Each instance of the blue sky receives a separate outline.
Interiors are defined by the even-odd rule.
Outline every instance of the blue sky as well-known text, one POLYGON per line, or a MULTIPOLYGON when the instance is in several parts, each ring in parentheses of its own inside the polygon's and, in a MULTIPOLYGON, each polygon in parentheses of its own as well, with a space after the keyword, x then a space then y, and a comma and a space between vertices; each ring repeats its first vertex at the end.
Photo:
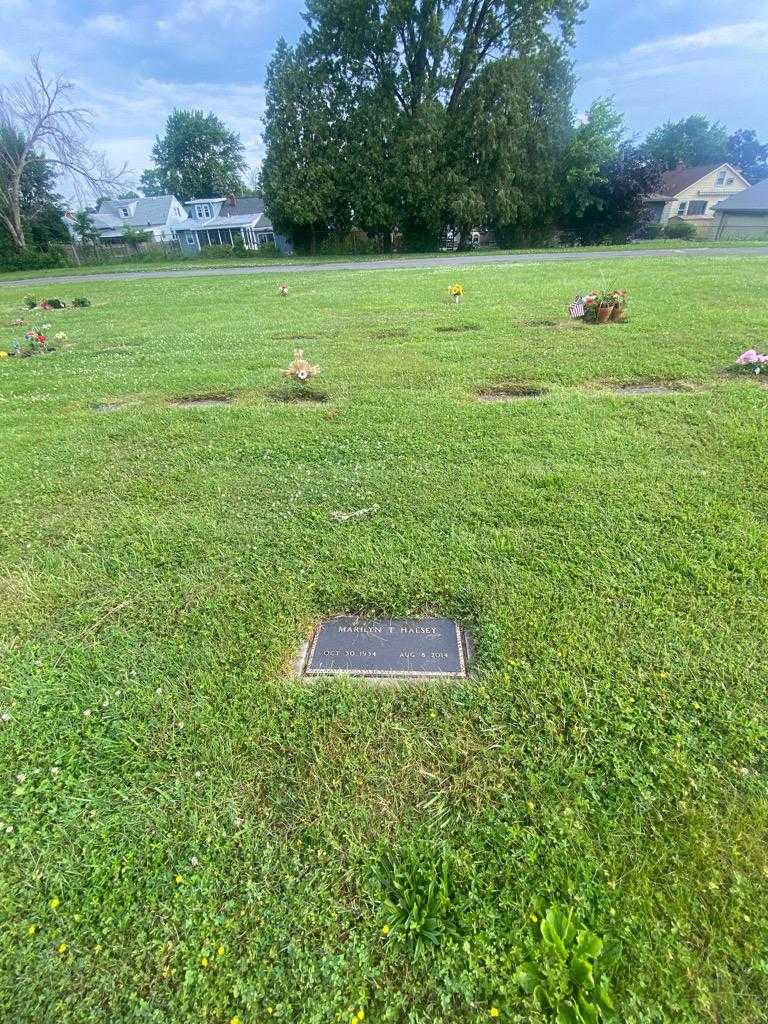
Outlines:
MULTIPOLYGON (((79 101, 94 111, 96 144, 116 163, 126 161, 137 173, 148 164, 152 143, 174 105, 213 110, 241 134, 250 164, 259 164, 264 68, 279 34, 293 40, 302 29, 299 0, 0 0, 0 82, 7 82, 25 71, 30 53, 39 48, 45 67, 65 73, 77 83, 79 101)), ((584 110, 595 97, 612 94, 625 114, 629 134, 643 135, 657 123, 699 112, 723 121, 728 128, 752 127, 768 142, 768 0, 741 0, 739 5, 722 0, 593 0, 578 33, 574 55, 579 82, 575 98, 577 110, 584 110)))

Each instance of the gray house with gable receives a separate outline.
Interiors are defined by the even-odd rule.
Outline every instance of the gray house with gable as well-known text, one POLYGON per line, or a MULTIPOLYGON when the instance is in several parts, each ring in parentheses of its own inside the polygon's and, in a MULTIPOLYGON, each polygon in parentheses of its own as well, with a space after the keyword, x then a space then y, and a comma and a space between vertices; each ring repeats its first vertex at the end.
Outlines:
MULTIPOLYGON (((102 199, 91 219, 103 245, 122 244, 124 228, 128 227, 145 232, 154 243, 178 242, 183 255, 196 255, 204 246, 239 245, 241 241, 245 249, 256 250, 266 243, 274 243, 281 252, 290 252, 291 248, 286 238, 275 234, 271 221, 265 212, 262 199, 247 197, 225 197, 194 199, 184 204, 172 195, 120 200, 102 199)), ((75 234, 72 218, 65 216, 65 222, 74 238, 75 234)))
POLYGON ((184 204, 188 219, 176 229, 176 236, 186 254, 195 254, 204 246, 242 244, 247 250, 256 250, 266 243, 272 243, 283 253, 291 250, 284 236, 276 235, 270 219, 265 212, 263 200, 253 197, 218 197, 212 198, 193 199, 184 204))

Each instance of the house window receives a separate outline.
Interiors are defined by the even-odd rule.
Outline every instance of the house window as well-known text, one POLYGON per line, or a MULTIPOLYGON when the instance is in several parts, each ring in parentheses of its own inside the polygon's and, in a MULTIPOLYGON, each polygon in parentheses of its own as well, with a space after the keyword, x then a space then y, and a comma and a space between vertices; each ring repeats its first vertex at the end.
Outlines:
POLYGON ((726 170, 721 170, 723 171, 718 172, 715 183, 717 187, 721 187, 726 184, 727 174, 726 170))
POLYGON ((124 207, 120 209, 120 216, 124 218, 130 217, 130 213, 129 208, 125 207, 124 207))
POLYGON ((210 204, 199 204, 195 206, 195 217, 199 219, 211 219, 212 215, 212 210, 210 204))
POLYGON ((688 216, 701 216, 705 214, 707 207, 707 201, 690 201, 688 204, 688 216))
POLYGON ((686 212, 687 204, 686 202, 681 202, 678 207, 677 216, 684 216, 686 212))

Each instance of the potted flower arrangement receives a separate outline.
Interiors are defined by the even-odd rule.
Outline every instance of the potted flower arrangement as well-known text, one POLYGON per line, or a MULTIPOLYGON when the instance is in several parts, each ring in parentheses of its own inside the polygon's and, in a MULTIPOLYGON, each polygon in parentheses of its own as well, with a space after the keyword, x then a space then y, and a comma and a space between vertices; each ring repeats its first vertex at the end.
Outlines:
POLYGON ((614 309, 616 304, 614 292, 603 292, 597 294, 596 305, 596 322, 599 324, 604 324, 612 318, 614 309))
POLYGON ((625 319, 627 302, 627 291, 622 289, 615 289, 599 292, 593 292, 578 296, 568 306, 571 318, 582 319, 586 322, 603 324, 609 321, 620 322, 625 319))
POLYGON ((743 368, 758 376, 762 371, 762 367, 768 364, 768 355, 759 353, 754 349, 748 349, 741 354, 736 360, 736 364, 739 368, 743 368))
POLYGON ((459 304, 461 298, 464 292, 463 286, 457 283, 450 286, 448 290, 450 297, 455 304, 459 304))

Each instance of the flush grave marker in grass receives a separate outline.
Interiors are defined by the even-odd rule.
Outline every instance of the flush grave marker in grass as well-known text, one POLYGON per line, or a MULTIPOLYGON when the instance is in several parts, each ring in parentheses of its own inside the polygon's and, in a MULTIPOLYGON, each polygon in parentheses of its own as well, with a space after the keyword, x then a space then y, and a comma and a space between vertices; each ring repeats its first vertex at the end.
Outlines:
POLYGON ((350 675, 365 678, 466 678, 468 666, 467 640, 460 626, 452 620, 440 617, 385 619, 339 616, 321 622, 310 641, 302 669, 305 676, 350 675))

